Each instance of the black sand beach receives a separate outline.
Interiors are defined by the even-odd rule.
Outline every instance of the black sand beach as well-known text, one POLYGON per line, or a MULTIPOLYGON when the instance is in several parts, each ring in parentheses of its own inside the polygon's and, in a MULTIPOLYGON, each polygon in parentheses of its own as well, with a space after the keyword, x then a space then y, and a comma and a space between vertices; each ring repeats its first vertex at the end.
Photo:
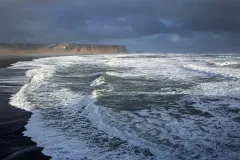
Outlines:
MULTIPOLYGON (((2 92, 0 89, 0 159, 9 160, 7 159, 22 160, 26 160, 30 159, 39 160, 46 160, 52 158, 47 156, 46 156, 41 152, 43 148, 36 147, 36 143, 35 143, 28 137, 23 136, 22 132, 26 129, 24 127, 27 123, 28 119, 31 117, 31 113, 14 107, 10 105, 9 104, 9 99, 13 93, 11 91, 7 92, 2 92)), ((33 59, 33 57, 0 57, 0 69, 10 66, 10 65, 19 61, 25 61, 33 59)), ((22 86, 19 86, 19 90, 20 88, 22 86)))

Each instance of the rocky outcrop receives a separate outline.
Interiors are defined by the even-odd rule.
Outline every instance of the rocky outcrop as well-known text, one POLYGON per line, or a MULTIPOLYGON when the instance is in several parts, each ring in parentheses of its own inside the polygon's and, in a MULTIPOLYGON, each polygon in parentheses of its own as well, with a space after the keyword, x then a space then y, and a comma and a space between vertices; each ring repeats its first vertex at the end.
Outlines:
POLYGON ((119 45, 101 45, 81 44, 32 44, 26 43, 28 44, 16 44, 0 43, 0 54, 8 54, 12 53, 17 54, 44 53, 57 54, 66 53, 79 54, 77 53, 86 54, 115 53, 126 53, 128 52, 125 46, 119 45))

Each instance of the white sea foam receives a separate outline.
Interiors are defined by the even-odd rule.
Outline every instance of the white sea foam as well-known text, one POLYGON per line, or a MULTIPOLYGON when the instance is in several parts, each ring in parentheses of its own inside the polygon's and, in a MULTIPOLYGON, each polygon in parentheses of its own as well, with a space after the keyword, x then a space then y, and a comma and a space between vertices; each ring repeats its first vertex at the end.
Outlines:
POLYGON ((181 61, 174 60, 171 62, 169 62, 169 59, 155 58, 148 58, 146 63, 146 58, 142 57, 138 57, 140 58, 129 59, 125 59, 111 58, 107 64, 111 67, 116 68, 125 68, 127 69, 123 72, 108 72, 108 74, 115 76, 126 78, 137 77, 143 77, 147 79, 156 79, 156 80, 163 76, 173 80, 180 79, 188 80, 190 78, 188 74, 180 68, 181 61))
POLYGON ((234 78, 238 78, 239 80, 240 76, 240 71, 239 69, 235 69, 223 68, 222 69, 211 67, 213 68, 209 67, 208 67, 201 65, 187 64, 189 65, 184 65, 184 67, 192 70, 202 72, 208 74, 216 75, 220 75, 225 77, 234 78))
POLYGON ((94 105, 95 104, 90 104, 88 105, 87 105, 83 112, 86 116, 91 122, 94 126, 108 134, 109 137, 117 137, 124 141, 126 141, 131 144, 135 146, 142 147, 140 148, 151 150, 149 151, 155 155, 158 159, 175 159, 173 154, 166 152, 161 152, 159 148, 160 146, 145 139, 140 137, 135 133, 131 130, 128 130, 128 128, 120 128, 116 126, 113 126, 113 124, 121 123, 121 121, 116 122, 117 119, 113 116, 118 116, 112 112, 102 106, 94 105), (107 124, 110 123, 111 125, 107 124))
MULTIPOLYGON (((10 104, 17 107, 33 112, 33 115, 30 120, 28 125, 26 126, 27 130, 24 134, 31 137, 35 141, 38 143, 38 146, 43 146, 44 148, 43 152, 48 155, 50 155, 55 159, 76 159, 80 158, 99 159, 139 159, 140 157, 131 153, 126 150, 120 151, 107 152, 103 154, 99 147, 93 147, 89 148, 85 139, 83 139, 80 137, 72 137, 65 133, 51 127, 55 123, 52 120, 44 121, 42 110, 38 110, 38 107, 51 109, 61 109, 66 117, 66 118, 72 115, 77 119, 76 115, 81 107, 78 105, 85 106, 94 106, 93 101, 86 96, 81 95, 72 93, 66 89, 54 90, 54 92, 50 92, 46 90, 45 85, 50 85, 49 79, 52 79, 56 66, 42 65, 41 68, 29 70, 26 74, 30 79, 29 83, 23 86, 20 91, 11 98, 10 104), (29 102, 29 96, 33 98, 29 102), (57 108, 59 104, 62 108, 57 108)), ((99 119, 100 124, 104 125, 104 122, 99 119)), ((109 130, 114 130, 114 129, 109 126, 109 130)), ((92 112, 96 113, 94 108, 92 112)), ((85 111, 86 110, 90 107, 86 107, 85 111)), ((100 115, 95 115, 99 118, 100 115)), ((51 89, 52 85, 48 88, 51 89)))
MULTIPOLYGON (((64 111, 62 116, 66 117, 64 125, 61 128, 61 124, 55 129, 49 126, 55 125, 56 122, 51 121, 53 120, 44 121, 44 117, 42 117, 42 113, 37 110, 32 111, 34 114, 30 120, 30 123, 26 126, 27 130, 24 134, 27 136, 31 136, 34 141, 38 142, 38 145, 44 147, 43 153, 47 155, 51 155, 55 159, 77 159, 81 158, 96 159, 127 159, 144 159, 130 152, 129 146, 122 146, 123 151, 119 150, 119 151, 104 152, 104 148, 100 148, 96 146, 89 146, 88 143, 89 139, 84 139, 80 133, 76 132, 77 136, 73 136, 74 134, 75 127, 79 127, 78 123, 70 123, 73 125, 73 129, 71 133, 66 133, 61 131, 60 129, 72 121, 72 117, 77 118, 81 118, 83 116, 80 111, 82 107, 86 105, 84 109, 83 113, 89 120, 93 120, 91 124, 98 124, 96 127, 99 129, 105 128, 107 127, 111 133, 115 133, 113 135, 109 133, 109 136, 113 136, 120 137, 120 132, 112 127, 107 125, 103 120, 102 115, 98 113, 99 106, 92 104, 94 103, 94 99, 84 96, 80 96, 79 94, 75 94, 68 90, 60 90, 49 95, 49 96, 54 99, 54 102, 56 102, 56 108, 59 103, 63 106, 57 109, 64 111), (39 130, 43 130, 43 132, 39 133, 39 130), (129 148, 126 151, 125 148, 129 148), (68 97, 66 100, 66 95, 68 97), (60 100, 62 102, 57 102, 60 100), (38 135, 41 134, 41 136, 38 135)), ((54 104, 50 104, 51 108, 55 108, 54 104)), ((86 127, 84 130, 88 130, 86 127)), ((86 132, 92 132, 91 131, 86 132)))
POLYGON ((25 131, 23 135, 31 137, 34 141, 36 141, 38 146, 44 147, 43 153, 47 155, 51 155, 53 160, 54 159, 58 160, 63 159, 83 159, 86 157, 92 158, 98 158, 93 156, 94 149, 89 149, 86 144, 85 144, 78 139, 74 137, 70 137, 62 132, 58 130, 53 129, 55 128, 46 127, 44 123, 42 123, 41 113, 37 112, 34 112, 34 113, 30 119, 29 123, 26 125, 27 131, 25 131))
POLYGON ((103 76, 100 76, 100 77, 94 80, 91 84, 91 86, 98 86, 102 84, 105 84, 106 82, 103 76))
POLYGON ((58 121, 49 119, 51 120, 45 121, 41 111, 35 110, 32 112, 34 113, 26 127, 28 129, 24 133, 24 135, 29 136, 35 141, 38 142, 38 146, 44 147, 43 153, 52 156, 53 159, 83 159, 87 157, 90 159, 103 159, 106 158, 103 154, 101 158, 99 157, 100 152, 99 148, 95 147, 89 147, 87 144, 88 142, 80 137, 76 136, 71 136, 72 133, 66 133, 60 130, 64 128, 66 124, 70 123, 75 127, 79 127, 71 121, 74 120, 70 117, 79 118, 82 116, 77 114, 82 107, 87 104, 92 103, 89 97, 73 93, 70 90, 62 89, 50 94, 48 97, 53 99, 53 103, 49 104, 48 108, 51 109, 51 108, 56 109, 63 111, 62 117, 65 117, 65 123, 61 122, 58 127, 53 127, 58 121), (61 106, 57 105, 61 104, 61 106))
POLYGON ((216 62, 215 64, 219 66, 224 66, 235 65, 239 64, 240 66, 240 62, 238 61, 225 61, 221 62, 216 62))
POLYGON ((26 72, 26 76, 30 78, 30 82, 26 84, 21 88, 19 92, 12 96, 10 102, 11 105, 25 110, 30 111, 34 108, 34 104, 32 104, 27 100, 28 96, 28 94, 34 92, 43 84, 45 79, 49 78, 53 75, 54 71, 55 68, 52 66, 42 66, 41 68, 37 69, 33 69, 26 72))
POLYGON ((210 97, 213 96, 217 96, 222 97, 220 96, 227 97, 233 97, 240 98, 240 81, 232 81, 228 82, 224 82, 206 83, 202 83, 197 86, 197 87, 192 90, 191 95, 202 95, 210 97))
MULTIPOLYGON (((224 75, 236 78, 238 71, 230 69, 219 69, 205 65, 206 59, 203 58, 198 61, 192 61, 200 57, 185 56, 179 53, 178 55, 170 55, 166 58, 151 58, 151 54, 147 59, 140 55, 136 55, 127 57, 124 55, 107 55, 62 57, 38 59, 31 62, 20 62, 9 68, 14 69, 20 68, 23 69, 29 69, 25 74, 29 78, 29 82, 21 88, 19 92, 12 97, 10 103, 15 106, 33 112, 33 114, 26 127, 27 129, 24 134, 31 137, 39 146, 44 147, 43 153, 51 156, 55 159, 152 159, 192 159, 200 155, 204 158, 211 159, 216 151, 211 141, 225 145, 231 142, 234 146, 239 142, 232 142, 228 135, 230 130, 232 137, 237 136, 239 125, 231 120, 236 114, 223 115, 218 109, 218 105, 229 105, 229 108, 235 109, 239 103, 239 81, 209 82, 200 83, 188 89, 174 89, 174 92, 169 86, 156 91, 137 91, 124 92, 120 90, 115 91, 117 84, 111 84, 102 76, 98 76, 100 72, 123 78, 131 78, 135 77, 139 78, 143 77, 146 81, 151 80, 157 80, 161 79, 163 83, 169 84, 167 80, 188 83, 210 72, 215 74, 224 75), (153 106, 134 111, 124 110, 119 110, 103 106, 97 104, 98 98, 106 98, 106 92, 120 98, 112 99, 106 99, 110 102, 121 102, 121 96, 129 96, 129 103, 136 101, 136 95, 140 95, 157 96, 156 100, 162 96, 168 94, 175 96, 175 94, 186 94, 179 98, 179 104, 173 107, 169 103, 164 106, 153 106), (184 108, 184 101, 189 101, 194 102, 190 107, 196 109, 200 112, 207 112, 214 116, 211 118, 206 118, 200 115, 193 115, 184 113, 178 113, 178 109, 184 108), (221 100, 214 102, 206 102, 202 101, 201 97, 214 98, 218 97, 221 100), (204 155, 206 149, 211 149, 214 153, 210 155, 204 155), (145 155, 143 150, 147 150, 154 155, 149 157, 145 155), (218 123, 226 128, 215 129, 218 123), (98 77, 90 81, 85 77, 98 77), (67 83, 60 78, 69 78, 67 83), (141 150, 136 153, 136 148, 141 150), (187 68, 193 69, 190 71, 185 69, 187 68), (163 77, 168 79, 163 81, 163 77), (219 139, 222 135, 224 139, 219 139), (111 143, 115 142, 116 146, 111 143), (181 118, 174 115, 179 115, 181 118)), ((226 151, 221 149, 217 156, 223 159, 230 158, 234 159, 238 155, 232 150, 226 150, 231 156, 226 155, 226 151)), ((142 103, 138 103, 138 105, 145 105, 142 103)), ((143 102, 140 97, 139 102, 143 102)))

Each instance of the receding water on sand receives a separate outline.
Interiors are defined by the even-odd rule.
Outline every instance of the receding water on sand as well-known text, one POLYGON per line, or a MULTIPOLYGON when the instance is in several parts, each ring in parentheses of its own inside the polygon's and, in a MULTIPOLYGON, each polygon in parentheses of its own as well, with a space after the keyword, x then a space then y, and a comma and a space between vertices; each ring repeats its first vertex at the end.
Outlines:
POLYGON ((240 105, 240 71, 238 67, 240 60, 239 56, 232 54, 222 55, 176 54, 118 54, 114 55, 94 55, 42 58, 27 62, 19 62, 8 68, 13 70, 26 69, 26 76, 22 75, 22 79, 28 77, 28 80, 18 93, 12 96, 10 104, 14 106, 33 112, 32 116, 27 126, 27 130, 24 134, 30 137, 40 146, 44 147, 43 152, 55 159, 188 159, 238 159, 240 155, 240 123, 239 119, 240 105))

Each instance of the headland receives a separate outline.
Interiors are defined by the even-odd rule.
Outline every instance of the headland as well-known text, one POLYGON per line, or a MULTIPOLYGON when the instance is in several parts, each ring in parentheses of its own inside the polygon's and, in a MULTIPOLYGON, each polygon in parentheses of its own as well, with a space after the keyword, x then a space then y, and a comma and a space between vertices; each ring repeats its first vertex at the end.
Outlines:
POLYGON ((25 55, 34 55, 32 54, 41 55, 54 55, 83 54, 105 54, 124 53, 128 53, 127 48, 123 45, 103 45, 83 44, 40 44, 20 43, 13 43, 15 44, 9 43, 0 43, 0 55, 16 55, 20 56, 25 55))

